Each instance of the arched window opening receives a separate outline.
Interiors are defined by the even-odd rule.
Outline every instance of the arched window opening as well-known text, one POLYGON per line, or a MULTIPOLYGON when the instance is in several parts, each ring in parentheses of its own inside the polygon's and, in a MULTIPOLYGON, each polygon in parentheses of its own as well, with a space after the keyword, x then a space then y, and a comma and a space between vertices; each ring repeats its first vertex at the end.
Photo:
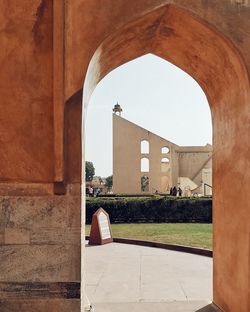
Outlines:
POLYGON ((147 158, 142 158, 141 161, 141 172, 149 172, 149 159, 147 158))
POLYGON ((168 172, 170 169, 169 163, 169 159, 167 158, 162 158, 161 161, 161 172, 168 172))
MULTIPOLYGON (((133 123, 138 124, 141 129, 137 131, 135 128, 128 124, 128 129, 131 129, 131 134, 123 128, 120 132, 118 128, 127 123, 114 114, 114 117, 118 131, 114 131, 115 127, 113 129, 113 151, 113 169, 114 177, 114 184, 112 192, 117 193, 127 193, 134 194, 139 191, 142 194, 156 193, 161 192, 165 194, 169 194, 170 189, 173 185, 177 185, 178 178, 179 166, 185 166, 179 162, 174 162, 170 153, 176 153, 175 148, 178 150, 178 146, 187 145, 195 146, 201 144, 196 142, 189 144, 188 139, 197 137, 190 130, 190 123, 193 127, 194 121, 190 118, 193 117, 196 122, 202 120, 196 116, 198 111, 200 117, 204 116, 196 106, 192 107, 188 107, 187 102, 201 104, 200 99, 192 100, 188 100, 185 92, 178 93, 183 96, 183 107, 179 108, 178 103, 173 103, 175 99, 181 100, 176 94, 180 88, 180 83, 181 75, 176 75, 178 81, 176 90, 171 83, 170 89, 175 91, 174 97, 162 101, 155 99, 155 92, 152 97, 144 95, 147 90, 151 90, 152 79, 150 76, 149 87, 144 83, 141 94, 145 96, 145 100, 150 99, 155 101, 146 105, 144 100, 136 101, 132 98, 131 103, 135 103, 136 107, 132 104, 131 109, 133 113, 133 123), (149 115, 148 124, 146 117, 143 121, 141 112, 146 110, 149 115), (133 183, 126 183, 131 176, 134 180, 133 183), (150 133, 158 133, 162 136, 158 138, 150 133), (167 103, 170 105, 166 113, 164 110, 167 103), (181 128, 187 120, 187 128, 181 128), (153 112, 158 114, 156 118, 153 118, 153 112), (165 129, 156 128, 160 125, 165 129), (172 120, 175 115, 178 120, 172 120), (165 105, 161 107, 161 101, 165 105), (149 169, 149 158, 150 160, 150 172, 149 169), (183 137, 187 134, 187 139, 183 137), (182 116, 183 120, 179 121, 182 116), (136 135, 133 133, 134 128, 136 135), (135 140, 134 144, 131 139, 135 140), (176 112, 173 108, 177 108, 176 112), (157 106, 152 104, 157 103, 157 106), (131 170, 128 169, 131 165, 131 170), (189 112, 191 116, 189 119, 189 112)), ((91 105, 97 107, 96 112, 93 116, 93 124, 96 128, 97 120, 100 115, 100 108, 95 105, 91 105)), ((107 145, 106 140, 100 140, 100 131, 98 131, 98 150, 101 150, 100 143, 107 145)), ((132 82, 132 88, 135 82, 128 78, 126 82, 119 82, 123 91, 123 86, 132 82)), ((200 133, 203 128, 203 121, 196 127, 194 133, 200 133)), ((170 83, 162 83, 163 87, 163 91, 167 91, 165 95, 169 96, 169 90, 166 90, 170 83)), ((165 77, 160 71, 163 67, 161 63, 157 72, 157 77, 165 77)), ((93 132, 90 132, 90 145, 93 145, 93 132)), ((103 152, 92 154, 100 156, 104 161, 103 152)), ((188 90, 193 95, 191 85, 182 91, 188 90)), ((128 100, 125 105, 130 105, 128 100)), ((172 77, 168 81, 173 82, 172 77)), ((103 103, 103 101, 99 99, 99 103, 103 103)), ((103 124, 101 120, 97 124, 103 124)), ((105 168, 105 164, 99 168, 105 168)), ((157 91, 160 84, 158 81, 157 91)), ((113 86, 110 90, 114 90, 113 86)), ((112 135, 109 135, 110 140, 112 135)))
POLYGON ((169 148, 167 147, 162 147, 161 149, 161 153, 164 154, 170 153, 169 152, 169 148))
POLYGON ((141 153, 144 154, 149 154, 149 142, 147 140, 143 140, 142 142, 141 140, 141 153))
POLYGON ((149 177, 147 176, 142 176, 141 179, 141 191, 144 192, 149 192, 149 177))

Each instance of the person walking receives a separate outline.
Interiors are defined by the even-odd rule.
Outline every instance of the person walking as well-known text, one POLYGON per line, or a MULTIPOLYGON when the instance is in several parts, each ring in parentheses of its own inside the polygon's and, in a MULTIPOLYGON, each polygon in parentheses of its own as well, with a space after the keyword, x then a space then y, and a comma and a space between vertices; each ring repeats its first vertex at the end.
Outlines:
POLYGON ((179 186, 178 189, 177 193, 178 191, 178 196, 181 197, 182 197, 182 190, 179 186))

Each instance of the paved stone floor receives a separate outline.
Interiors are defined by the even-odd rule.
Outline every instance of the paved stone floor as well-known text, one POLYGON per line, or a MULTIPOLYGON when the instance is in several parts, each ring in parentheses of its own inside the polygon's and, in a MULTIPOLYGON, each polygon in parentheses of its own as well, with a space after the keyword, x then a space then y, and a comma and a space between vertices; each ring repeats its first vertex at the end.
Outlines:
POLYGON ((135 312, 160 311, 175 312, 192 312, 197 311, 208 304, 212 298, 212 259, 206 257, 154 248, 114 243, 105 245, 91 247, 86 245, 86 292, 96 312, 135 312))

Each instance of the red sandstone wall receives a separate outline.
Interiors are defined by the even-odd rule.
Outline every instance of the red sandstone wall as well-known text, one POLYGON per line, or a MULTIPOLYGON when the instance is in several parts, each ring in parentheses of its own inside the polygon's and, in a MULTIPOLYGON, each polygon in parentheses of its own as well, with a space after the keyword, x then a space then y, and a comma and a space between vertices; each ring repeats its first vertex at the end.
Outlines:
POLYGON ((170 3, 176 4, 181 7, 196 15, 215 27, 231 40, 238 48, 244 56, 245 62, 250 66, 250 39, 248 35, 249 23, 250 6, 237 5, 234 0, 208 0, 210 1, 196 0, 137 0, 128 4, 127 0, 102 0, 101 5, 99 0, 79 0, 66 3, 66 36, 67 40, 66 55, 66 98, 70 97, 78 90, 82 88, 82 84, 89 61, 100 44, 108 36, 137 18, 158 7, 170 3), (83 49, 80 47, 86 44, 83 49), (84 28, 82 22, 84 20, 84 28), (72 35, 77 33, 77 36, 72 35))
MULTIPOLYGON (((0 181, 39 182, 53 182, 54 172, 53 89, 53 2, 48 0, 24 1, 10 0, 12 1, 1 1, 0 8, 2 33, 0 38, 6 48, 0 50, 1 70, 0 74, 1 84, 1 117, 0 130, 1 136, 0 157, 5 165, 0 167, 0 181)), ((104 0, 100 6, 98 0, 87 1, 79 0, 65 2, 65 34, 67 43, 65 47, 65 99, 69 98, 75 93, 82 88, 84 76, 91 57, 97 48, 106 37, 115 30, 158 6, 170 3, 166 0, 138 0, 132 5, 123 0, 104 0)), ((209 2, 198 0, 189 1, 185 0, 175 0, 174 2, 203 18, 214 25, 233 41, 244 56, 246 64, 250 64, 250 39, 247 35, 250 7, 237 5, 228 0, 217 1, 213 0, 209 2), (221 18, 225 18, 228 22, 221 22, 221 18)), ((69 181, 79 181, 80 157, 80 123, 66 133, 67 142, 65 171, 69 181), (77 146, 77 151, 69 147, 73 139, 77 146), (72 166, 71 162, 67 162, 67 159, 75 159, 77 165, 72 166)), ((73 101, 77 101, 76 108, 80 105, 81 100, 78 96, 73 101)), ((65 120, 69 124, 71 119, 65 120)), ((74 109, 79 113, 79 108, 74 109)))
MULTIPOLYGON (((66 195, 60 196, 53 195, 53 181, 60 181, 60 173, 64 174, 64 163, 61 167, 61 138, 64 134, 64 120, 60 114, 64 112, 63 83, 63 67, 57 59, 65 58, 59 44, 65 39, 59 37, 64 21, 60 16, 60 0, 0 0, 0 7, 0 65, 0 199, 0 312, 20 311, 57 312, 80 312, 80 279, 81 263, 80 231, 81 227, 79 182, 80 170, 79 162, 69 159, 73 168, 77 167, 78 178, 76 187, 68 186, 66 195)), ((60 182, 56 189, 65 192, 64 185, 60 182)), ((75 149, 74 138, 70 137, 70 148, 75 149)), ((80 137, 80 125, 76 137, 79 145, 80 137)), ((80 124, 80 109, 75 124, 80 124)), ((70 111, 70 116, 75 119, 76 115, 70 111)))
MULTIPOLYGON (((244 60, 250 69, 250 38, 246 35, 249 28, 249 22, 250 6, 236 4, 235 1, 225 0, 218 1, 216 0, 207 1, 197 0, 176 0, 172 1, 166 0, 138 0, 128 4, 127 0, 105 0, 101 2, 98 0, 85 1, 87 0, 80 0, 66 3, 65 11, 66 15, 65 20, 66 26, 66 30, 65 34, 67 43, 65 53, 65 95, 66 99, 70 99, 71 106, 79 107, 81 100, 77 95, 71 98, 75 93, 80 92, 90 60, 101 43, 117 30, 125 26, 130 22, 158 7, 162 7, 162 11, 165 10, 164 5, 170 3, 176 4, 181 8, 187 9, 190 13, 194 14, 210 24, 230 39, 244 56, 244 60)), ((67 142, 66 150, 68 155, 68 159, 75 159, 77 163, 81 162, 79 158, 81 145, 77 143, 79 150, 70 149, 67 142)), ((94 74, 97 77, 95 81, 90 81, 89 92, 86 96, 86 101, 91 92, 96 84, 102 78, 94 74)), ((76 170, 71 171, 70 178, 74 181, 78 179, 78 175, 76 170)), ((114 65, 105 60, 110 71, 114 65)), ((77 125, 74 125, 76 133, 80 133, 80 124, 78 130, 76 130, 77 125)), ((147 53, 148 49, 146 45, 146 49, 140 53, 147 53)), ((73 139, 80 142, 80 137, 73 139)), ((127 55, 124 62, 130 59, 127 55)), ((100 72, 100 69, 95 68, 96 72, 100 72)), ((68 137, 73 135, 72 130, 68 137)), ((102 76, 106 74, 108 72, 103 72, 102 76)), ((67 168, 71 165, 67 163, 67 168)), ((134 35, 132 30, 131 36, 134 35)))
POLYGON ((53 84, 52 67, 53 63, 52 54, 53 50, 52 1, 48 0, 9 0, 0 2, 0 18, 1 38, 0 61, 1 66, 0 75, 0 92, 1 96, 0 111, 0 181, 27 182, 53 182, 53 113, 52 90, 53 84))
MULTIPOLYGON (((64 287, 69 288, 79 282, 80 255, 79 234, 80 206, 78 192, 75 203, 70 196, 54 197, 42 198, 37 195, 52 194, 52 190, 42 186, 36 189, 33 182, 50 183, 64 178, 68 182, 79 183, 81 160, 81 91, 87 68, 94 53, 98 49, 86 86, 86 102, 92 90, 102 77, 117 66, 148 51, 149 46, 154 48, 155 53, 172 61, 192 74, 203 86, 213 107, 214 133, 214 185, 216 189, 214 193, 215 247, 214 301, 227 312, 248 312, 250 308, 250 271, 249 202, 246 197, 250 180, 249 149, 249 104, 250 100, 249 83, 246 71, 250 72, 250 7, 230 0, 135 0, 76 0, 72 1, 32 0, 2 0, 0 4, 1 47, 0 54, 0 98, 0 179, 5 185, 0 187, 1 201, 0 226, 1 272, 5 272, 4 281, 13 283, 22 281, 22 286, 36 290, 37 279, 44 283, 51 276, 52 288, 56 286, 59 301, 43 300, 28 302, 23 300, 16 302, 6 299, 6 293, 0 289, 0 311, 30 310, 47 311, 50 306, 55 312, 66 306, 63 302, 64 287), (139 19, 156 7, 167 3, 176 4, 190 13, 183 15, 173 7, 170 16, 166 7, 152 13, 138 24, 139 19), (55 22, 53 7, 65 3, 61 17, 55 22), (9 267, 9 254, 14 255, 17 270, 13 273, 9 267), (68 246, 63 239, 56 240, 58 228, 67 235, 68 246), (239 182, 231 191, 229 186, 236 176, 239 182), (30 183, 26 188, 19 185, 16 193, 16 182, 30 183), (140 37, 140 32, 144 27, 149 37, 140 37), (73 227, 77 234, 72 243, 70 236, 73 227), (61 55, 61 62, 53 72, 54 65, 61 55), (68 266, 63 270, 62 259, 67 259, 68 266), (165 20, 157 19, 162 13, 166 12, 165 20), (29 209, 38 211, 38 216, 29 213, 29 209), (133 48, 126 50, 126 39, 133 48), (58 97, 54 90, 59 78, 58 87, 58 97), (56 212, 61 211, 59 219, 54 218, 56 212), (26 271, 31 262, 34 269, 26 271), (189 14, 194 14, 198 18, 191 19, 189 14), (60 275, 52 275, 51 268, 60 275), (14 198, 5 198, 10 192, 14 198), (178 42, 175 30, 181 38, 178 42), (166 52, 172 50, 174 57, 166 52), (66 282, 68 286, 56 282, 66 282), (149 21, 157 22, 150 26, 149 21), (56 102, 60 95, 62 101, 56 102), (102 50, 98 48, 102 42, 102 50), (23 196, 28 194, 36 197, 23 196)), ((79 293, 71 302, 75 312, 79 310, 79 293)), ((46 297, 51 298, 48 291, 46 297)), ((40 293, 41 299, 45 293, 40 293)))
MULTIPOLYGON (((130 11, 131 7, 123 7, 124 1, 117 1, 111 12, 105 15, 108 19, 102 19, 101 26, 95 24, 94 35, 86 41, 89 45, 87 50, 91 54, 98 45, 98 40, 103 41, 92 59, 85 85, 84 101, 88 102, 88 97, 100 79, 113 69, 122 64, 145 53, 153 53, 169 60, 189 73, 199 82, 208 97, 212 112, 214 131, 213 153, 214 193, 213 203, 214 215, 214 302, 226 312, 233 312, 237 311, 246 312, 250 311, 249 291, 250 287, 249 274, 250 255, 249 242, 249 203, 245 195, 248 191, 247 186, 250 182, 249 143, 250 122, 249 104, 250 100, 249 81, 249 55, 250 39, 248 32, 250 25, 250 11, 249 6, 239 5, 232 1, 170 1, 168 2, 180 4, 180 8, 170 5, 128 23, 131 17, 130 11), (124 25, 119 32, 113 24, 113 21, 119 19, 124 25), (117 7, 122 8, 120 19, 115 17, 117 7), (113 29, 108 37, 106 32, 112 24, 113 29), (237 183, 231 188, 236 176, 241 183, 237 183)), ((91 30, 90 26, 89 31, 85 29, 79 37, 75 38, 75 42, 69 42, 69 56, 68 61, 74 69, 81 64, 85 69, 85 57, 81 58, 81 53, 87 53, 71 47, 79 47, 91 30)), ((80 88, 81 72, 73 77, 69 72, 70 79, 66 81, 66 91, 80 88)), ((75 12, 71 27, 76 24, 81 11, 79 6, 75 12)), ((98 15, 100 7, 90 7, 91 16, 98 15)))

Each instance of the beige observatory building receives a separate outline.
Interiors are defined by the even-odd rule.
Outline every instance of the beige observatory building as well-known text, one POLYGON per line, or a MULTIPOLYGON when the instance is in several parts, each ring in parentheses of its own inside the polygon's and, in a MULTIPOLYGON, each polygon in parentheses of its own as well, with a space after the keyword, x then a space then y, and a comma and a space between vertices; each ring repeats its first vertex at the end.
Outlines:
POLYGON ((191 194, 212 195, 212 147, 209 143, 205 146, 179 146, 121 117, 121 108, 119 104, 116 104, 113 111, 113 192, 126 194, 149 193, 169 193, 172 186, 181 187, 183 196, 190 196, 191 194))

